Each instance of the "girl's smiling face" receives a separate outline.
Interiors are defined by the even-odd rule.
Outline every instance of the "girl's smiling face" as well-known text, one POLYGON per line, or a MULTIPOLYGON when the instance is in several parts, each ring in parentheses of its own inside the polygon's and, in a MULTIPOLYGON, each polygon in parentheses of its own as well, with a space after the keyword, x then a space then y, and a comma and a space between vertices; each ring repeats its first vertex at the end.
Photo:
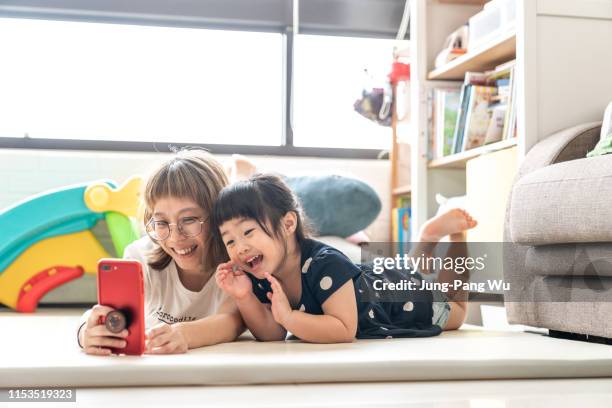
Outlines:
MULTIPOLYGON (((286 248, 279 238, 269 236, 254 219, 244 218, 234 218, 223 223, 220 228, 220 234, 231 261, 243 270, 252 274, 258 279, 265 279, 264 273, 267 272, 274 274, 278 272, 279 268, 283 263, 286 253, 286 248)), ((267 225, 268 230, 272 231, 269 225, 267 225)))
POLYGON ((170 236, 164 240, 157 241, 164 251, 170 255, 174 260, 179 268, 184 271, 196 273, 202 272, 205 240, 208 238, 207 216, 201 207, 188 198, 167 197, 158 199, 154 206, 153 213, 153 220, 165 227, 164 223, 170 224, 170 236), (197 231, 197 226, 201 226, 201 232, 194 236, 186 236, 184 233, 180 233, 177 226, 181 222, 185 229, 191 229, 197 231), (204 224, 199 224, 204 220, 204 224))

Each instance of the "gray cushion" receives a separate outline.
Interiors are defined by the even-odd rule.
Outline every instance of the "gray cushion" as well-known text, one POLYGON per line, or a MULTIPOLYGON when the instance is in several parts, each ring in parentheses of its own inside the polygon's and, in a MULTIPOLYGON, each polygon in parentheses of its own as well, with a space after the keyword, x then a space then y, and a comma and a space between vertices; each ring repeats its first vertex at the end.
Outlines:
POLYGON ((556 164, 539 169, 522 177, 515 185, 512 193, 510 207, 510 229, 512 241, 524 245, 541 245, 561 243, 612 242, 612 155, 602 156, 575 160, 556 164))
POLYGON ((347 237, 369 226, 378 215, 381 209, 381 202, 376 192, 367 184, 360 180, 348 177, 335 175, 311 175, 307 176, 286 177, 285 181, 301 200, 304 211, 316 230, 317 235, 333 235, 343 237, 347 237))

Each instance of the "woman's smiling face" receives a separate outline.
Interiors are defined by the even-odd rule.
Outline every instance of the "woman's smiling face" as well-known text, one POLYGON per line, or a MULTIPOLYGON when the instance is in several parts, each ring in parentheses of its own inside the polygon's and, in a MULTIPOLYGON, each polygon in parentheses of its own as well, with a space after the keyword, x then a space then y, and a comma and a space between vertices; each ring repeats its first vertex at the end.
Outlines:
POLYGON ((208 215, 204 213, 203 209, 189 198, 165 197, 157 200, 154 206, 153 213, 153 220, 156 222, 164 222, 170 224, 170 236, 164 240, 158 242, 165 252, 171 256, 181 270, 191 272, 201 272, 203 263, 204 249, 204 244, 208 236, 208 222, 200 223, 207 220, 208 215), (180 222, 185 226, 191 225, 193 229, 201 224, 201 232, 194 236, 187 236, 179 232, 177 226, 180 222))

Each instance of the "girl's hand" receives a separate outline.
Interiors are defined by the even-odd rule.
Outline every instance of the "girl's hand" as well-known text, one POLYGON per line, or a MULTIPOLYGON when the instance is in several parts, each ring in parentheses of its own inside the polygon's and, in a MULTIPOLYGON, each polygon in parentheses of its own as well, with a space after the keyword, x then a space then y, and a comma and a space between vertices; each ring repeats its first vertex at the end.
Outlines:
POLYGON ((181 330, 180 323, 172 325, 161 323, 148 330, 146 334, 146 346, 145 353, 150 354, 175 354, 186 353, 188 350, 188 342, 186 337, 181 330))
POLYGON ((100 323, 101 318, 115 309, 109 307, 100 305, 95 305, 92 309, 85 326, 81 331, 81 344, 85 353, 92 355, 109 355, 112 353, 110 348, 123 348, 127 344, 125 339, 129 332, 126 329, 119 333, 113 333, 108 330, 105 325, 100 323))
POLYGON ((233 262, 228 262, 219 265, 216 272, 215 277, 218 286, 229 295, 236 300, 244 299, 246 296, 252 293, 252 285, 251 281, 244 271, 235 268, 233 262))
POLYGON ((292 313, 292 309, 288 300, 278 280, 269 273, 265 272, 265 277, 270 283, 273 292, 268 292, 267 296, 271 303, 271 310, 275 321, 285 327, 288 319, 292 313))

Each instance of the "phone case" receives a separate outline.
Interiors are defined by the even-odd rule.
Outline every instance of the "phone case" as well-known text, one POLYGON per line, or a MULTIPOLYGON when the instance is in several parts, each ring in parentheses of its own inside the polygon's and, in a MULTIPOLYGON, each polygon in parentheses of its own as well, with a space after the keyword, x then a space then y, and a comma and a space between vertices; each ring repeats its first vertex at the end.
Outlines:
POLYGON ((101 259, 98 263, 98 273, 97 277, 98 291, 98 304, 111 307, 120 311, 124 314, 127 320, 127 327, 129 334, 126 339, 127 343, 126 347, 121 349, 111 348, 113 354, 140 355, 144 354, 145 344, 144 295, 144 290, 142 266, 138 261, 118 259, 101 259))

